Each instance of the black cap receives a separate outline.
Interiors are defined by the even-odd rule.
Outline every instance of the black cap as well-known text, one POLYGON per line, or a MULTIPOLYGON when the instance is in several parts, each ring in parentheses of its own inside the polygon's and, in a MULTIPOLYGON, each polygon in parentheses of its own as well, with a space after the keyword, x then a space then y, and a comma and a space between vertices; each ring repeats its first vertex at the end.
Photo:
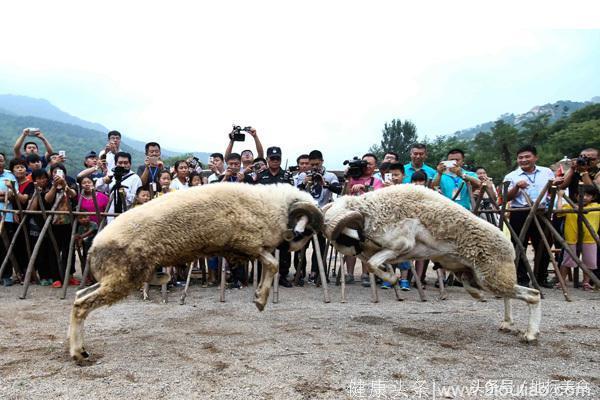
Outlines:
POLYGON ((281 158, 282 155, 280 147, 269 147, 267 150, 267 158, 277 157, 281 158))
POLYGON ((93 157, 97 157, 97 153, 94 151, 90 151, 85 157, 85 159, 93 157))

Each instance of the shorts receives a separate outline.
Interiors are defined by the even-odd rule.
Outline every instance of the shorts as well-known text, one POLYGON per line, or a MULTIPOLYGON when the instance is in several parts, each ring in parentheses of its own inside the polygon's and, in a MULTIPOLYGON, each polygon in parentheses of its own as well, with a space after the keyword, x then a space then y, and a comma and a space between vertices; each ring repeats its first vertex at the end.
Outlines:
MULTIPOLYGON (((582 261, 589 269, 594 270, 597 268, 597 247, 596 243, 583 243, 582 246, 582 261)), ((561 266, 569 267, 573 268, 578 266, 572 258, 566 251, 561 266)), ((576 244, 570 244, 569 246, 575 254, 576 252, 576 244)))
POLYGON ((410 270, 411 264, 409 261, 405 261, 394 265, 394 269, 398 268, 402 271, 405 271, 410 270))

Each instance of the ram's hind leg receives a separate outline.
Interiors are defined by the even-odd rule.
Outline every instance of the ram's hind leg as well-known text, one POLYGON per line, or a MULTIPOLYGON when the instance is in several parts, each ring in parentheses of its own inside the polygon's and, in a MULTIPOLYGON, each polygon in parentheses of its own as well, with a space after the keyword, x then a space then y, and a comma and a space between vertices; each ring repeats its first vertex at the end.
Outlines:
POLYGON ((504 297, 504 319, 500 325, 499 330, 503 332, 511 332, 514 323, 512 317, 512 311, 511 298, 509 297, 504 297))
POLYGON ((529 313, 528 326, 522 337, 525 342, 536 342, 539 334, 539 327, 541 320, 541 298, 540 293, 538 290, 516 285, 514 285, 514 292, 513 297, 527 302, 529 309, 529 313))
POLYGON ((461 272, 463 273, 457 272, 459 273, 455 273, 456 278, 462 282, 464 288, 473 298, 478 300, 482 302, 486 301, 482 291, 480 290, 479 285, 470 272, 461 272))
POLYGON ((276 258, 264 249, 259 256, 259 258, 262 264, 262 275, 260 284, 255 294, 255 298, 254 303, 261 312, 266 305, 273 279, 278 271, 278 263, 276 258))
POLYGON ((113 285, 100 283, 99 287, 95 290, 75 300, 72 310, 68 336, 69 336, 69 349, 70 355, 76 362, 81 362, 89 358, 89 355, 84 348, 84 322, 90 312, 99 307, 113 303, 127 296, 131 289, 127 284, 113 285))

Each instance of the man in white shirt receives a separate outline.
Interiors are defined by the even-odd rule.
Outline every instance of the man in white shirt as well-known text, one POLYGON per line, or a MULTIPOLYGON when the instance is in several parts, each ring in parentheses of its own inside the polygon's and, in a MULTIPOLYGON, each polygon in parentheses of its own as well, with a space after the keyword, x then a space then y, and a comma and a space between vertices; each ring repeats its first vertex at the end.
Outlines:
MULTIPOLYGON (((534 203, 547 183, 555 178, 554 174, 549 168, 537 166, 537 149, 531 145, 526 145, 517 150, 517 162, 519 167, 505 176, 504 182, 510 182, 506 201, 511 201, 511 208, 520 208, 529 207, 524 193, 526 192, 534 203)), ((535 224, 531 223, 522 244, 526 249, 530 237, 535 253, 536 279, 541 287, 553 287, 547 282, 549 257, 543 244, 541 236, 535 224)), ((523 211, 510 213, 510 224, 519 236, 529 212, 523 211)), ((520 257, 517 269, 518 285, 529 286, 529 277, 524 263, 520 257)), ((547 199, 542 199, 540 206, 544 209, 547 199)), ((547 241, 552 245, 551 236, 546 234, 547 241)))
MULTIPOLYGON (((137 190, 142 184, 140 177, 131 171, 131 154, 124 152, 118 152, 115 157, 116 162, 116 166, 112 171, 112 175, 106 174, 103 178, 96 181, 96 189, 109 195, 112 200, 109 212, 123 212, 129 209, 133 204, 137 190), (122 196, 117 196, 118 192, 122 196)), ((110 222, 113 218, 108 218, 106 222, 110 222)))
POLYGON ((112 175, 112 169, 116 166, 116 162, 115 158, 116 154, 120 152, 121 137, 121 133, 115 130, 108 132, 108 142, 104 149, 100 151, 99 156, 100 159, 105 159, 109 173, 109 175, 112 175))

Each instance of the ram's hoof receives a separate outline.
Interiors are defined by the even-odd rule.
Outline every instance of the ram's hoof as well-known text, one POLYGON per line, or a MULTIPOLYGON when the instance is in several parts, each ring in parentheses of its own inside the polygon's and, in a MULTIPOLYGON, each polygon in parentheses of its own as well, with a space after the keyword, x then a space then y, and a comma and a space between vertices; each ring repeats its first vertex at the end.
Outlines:
POLYGON ((530 344, 537 344, 538 342, 538 334, 534 333, 529 333, 531 332, 526 331, 520 336, 520 340, 525 343, 530 344))
POLYGON ((88 352, 83 349, 79 351, 72 352, 71 356, 74 361, 79 364, 88 361, 90 356, 88 352))
POLYGON ((503 321, 498 328, 500 332, 503 332, 508 333, 512 331, 513 323, 508 323, 510 322, 503 321))
POLYGON ((259 311, 263 311, 265 306, 265 304, 261 303, 257 298, 256 300, 255 298, 254 303, 258 309, 259 311))

